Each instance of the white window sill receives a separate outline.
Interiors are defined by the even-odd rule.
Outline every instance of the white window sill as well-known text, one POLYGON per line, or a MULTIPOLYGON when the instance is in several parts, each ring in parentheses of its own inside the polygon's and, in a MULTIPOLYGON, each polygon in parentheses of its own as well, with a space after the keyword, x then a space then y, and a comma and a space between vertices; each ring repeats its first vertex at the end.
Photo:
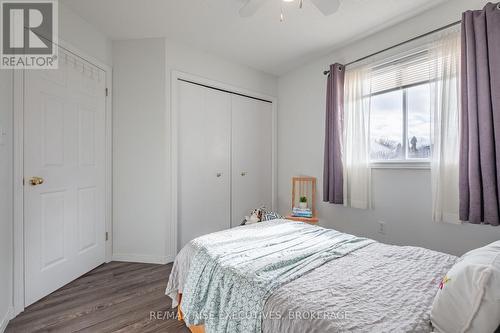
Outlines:
POLYGON ((431 163, 428 161, 423 162, 415 161, 383 161, 381 162, 371 162, 368 166, 372 169, 416 169, 431 170, 431 163))

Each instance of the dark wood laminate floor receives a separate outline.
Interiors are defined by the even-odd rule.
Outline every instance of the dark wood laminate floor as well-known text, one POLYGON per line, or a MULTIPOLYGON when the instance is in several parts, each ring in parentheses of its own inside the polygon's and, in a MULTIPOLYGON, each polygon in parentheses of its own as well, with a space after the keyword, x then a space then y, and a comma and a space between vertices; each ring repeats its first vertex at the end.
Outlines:
POLYGON ((175 317, 176 310, 172 309, 170 298, 164 295, 165 287, 173 264, 159 265, 117 262, 102 265, 37 302, 26 308, 24 312, 10 322, 6 330, 7 333, 36 332, 90 332, 94 333, 107 332, 138 332, 143 333, 164 332, 189 333, 183 322, 178 321, 175 317), (155 312, 156 319, 151 317, 151 312, 155 312))

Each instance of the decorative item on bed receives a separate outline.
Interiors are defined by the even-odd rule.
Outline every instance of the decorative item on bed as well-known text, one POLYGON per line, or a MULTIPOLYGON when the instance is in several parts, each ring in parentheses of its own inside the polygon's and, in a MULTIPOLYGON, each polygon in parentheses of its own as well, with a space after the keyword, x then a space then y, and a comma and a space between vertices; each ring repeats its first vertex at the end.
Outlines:
POLYGON ((267 209, 266 207, 262 206, 261 208, 257 208, 252 210, 249 216, 245 216, 241 224, 242 225, 247 225, 264 221, 267 221, 277 219, 281 219, 282 217, 281 215, 276 212, 267 209))
POLYGON ((315 203, 316 199, 316 178, 312 177, 292 177, 292 213, 286 218, 292 220, 310 223, 317 223, 318 219, 316 215, 315 203))

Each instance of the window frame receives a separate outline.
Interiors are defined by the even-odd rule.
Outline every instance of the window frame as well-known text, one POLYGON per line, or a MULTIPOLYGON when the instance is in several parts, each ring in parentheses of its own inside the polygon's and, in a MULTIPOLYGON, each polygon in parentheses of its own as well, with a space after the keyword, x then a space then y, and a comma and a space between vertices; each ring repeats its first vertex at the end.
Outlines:
MULTIPOLYGON (((369 95, 370 98, 380 95, 396 91, 402 90, 402 105, 403 119, 402 146, 404 153, 404 159, 382 160, 371 160, 371 148, 370 153, 369 167, 372 169, 431 169, 432 154, 428 159, 409 158, 407 149, 408 143, 408 89, 422 85, 431 84, 432 80, 428 80, 381 91, 369 95)), ((368 138, 369 137, 371 142, 371 127, 370 125, 368 138)), ((370 119, 371 117, 371 107, 370 109, 370 119)))

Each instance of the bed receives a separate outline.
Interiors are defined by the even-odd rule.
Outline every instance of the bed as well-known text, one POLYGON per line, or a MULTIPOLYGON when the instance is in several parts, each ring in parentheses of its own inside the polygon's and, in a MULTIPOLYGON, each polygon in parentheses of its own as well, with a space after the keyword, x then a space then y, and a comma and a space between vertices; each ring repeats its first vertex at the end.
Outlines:
POLYGON ((418 247, 386 245, 378 242, 299 222, 278 219, 247 226, 243 226, 200 237, 187 244, 179 253, 175 260, 166 291, 174 307, 178 306, 192 332, 291 332, 431 332, 430 313, 432 303, 443 277, 459 258, 454 256, 418 247))

